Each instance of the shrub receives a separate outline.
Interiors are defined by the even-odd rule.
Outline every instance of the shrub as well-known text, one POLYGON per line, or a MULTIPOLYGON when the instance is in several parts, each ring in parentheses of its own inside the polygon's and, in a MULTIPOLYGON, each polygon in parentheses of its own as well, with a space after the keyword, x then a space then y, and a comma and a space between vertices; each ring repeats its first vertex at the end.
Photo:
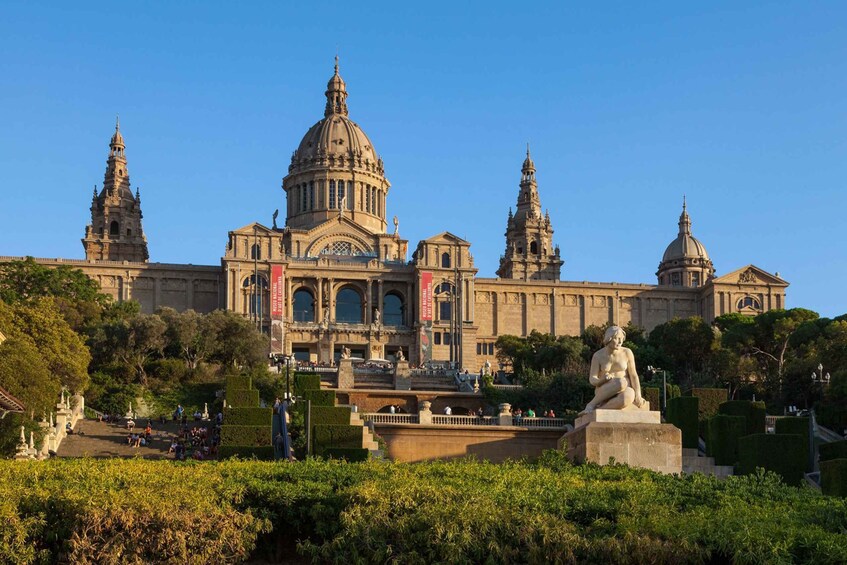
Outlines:
POLYGON ((821 461, 820 465, 821 477, 821 489, 823 493, 832 496, 847 497, 847 458, 840 458, 821 461))
POLYGON ((313 452, 318 455, 323 455, 324 450, 329 447, 362 448, 363 430, 362 426, 338 425, 319 425, 314 427, 313 440, 313 452))
POLYGON ((777 419, 775 425, 775 434, 792 434, 800 436, 803 440, 803 448, 806 455, 806 463, 804 466, 806 472, 811 472, 809 452, 810 419, 807 417, 788 417, 777 419))
POLYGON ((682 448, 698 449, 698 397, 686 397, 682 396, 668 400, 666 415, 666 420, 679 428, 682 432, 682 448))
POLYGON ((655 411, 659 411, 661 408, 661 398, 660 394, 661 390, 660 388, 652 387, 646 387, 642 389, 642 395, 650 404, 651 410, 655 411))
POLYGON ((246 447, 263 446, 268 446, 272 445, 272 428, 269 421, 268 425, 259 426, 237 425, 221 425, 221 444, 226 446, 235 447, 248 446, 246 447))
POLYGON ((313 406, 311 408, 311 421, 312 425, 350 425, 351 415, 350 408, 338 406, 313 406))
POLYGON ((255 459, 267 461, 275 459, 275 451, 273 446, 219 446, 218 451, 218 456, 220 460, 234 457, 238 457, 242 459, 255 459))
POLYGON ((736 416, 744 416, 746 420, 746 434, 764 434, 766 431, 766 419, 765 404, 762 402, 753 402, 745 400, 734 400, 721 403, 718 412, 722 414, 736 416))
POLYGON ((294 389, 295 395, 302 396, 306 390, 320 390, 321 386, 320 379, 320 375, 315 373, 294 373, 294 389))
POLYGON ((752 434, 739 439, 739 463, 736 467, 736 471, 741 474, 753 474, 758 467, 777 473, 788 485, 798 486, 802 480, 807 458, 802 437, 792 434, 752 434))
POLYGON ((698 408, 699 433, 705 438, 709 418, 718 413, 720 404, 727 401, 727 390, 719 388, 694 388, 689 391, 688 395, 697 397, 699 399, 698 408))
POLYGON ((234 407, 226 411, 224 423, 227 425, 240 426, 259 426, 270 425, 272 422, 272 408, 250 407, 234 407))
POLYGON ((359 462, 366 461, 369 456, 369 450, 362 448, 343 448, 332 447, 324 449, 324 458, 343 459, 349 462, 359 462))
POLYGON ((250 375, 227 375, 225 384, 227 391, 234 390, 248 390, 252 388, 252 379, 250 375))
POLYGON ((187 379, 190 372, 183 360, 171 358, 165 358, 151 361, 145 368, 149 376, 164 383, 172 385, 177 384, 187 379))
POLYGON ((835 459, 847 459, 847 440, 833 442, 820 444, 818 447, 819 461, 825 461, 835 459))
POLYGON ((716 465, 735 465, 738 460, 738 440, 746 434, 746 421, 744 417, 718 414, 708 419, 707 450, 708 455, 714 458, 716 465))
POLYGON ((305 390, 303 393, 303 397, 311 401, 313 407, 318 406, 334 406, 336 401, 336 394, 334 390, 305 390))
POLYGON ((228 406, 237 407, 259 407, 259 390, 235 389, 226 388, 226 400, 228 406))

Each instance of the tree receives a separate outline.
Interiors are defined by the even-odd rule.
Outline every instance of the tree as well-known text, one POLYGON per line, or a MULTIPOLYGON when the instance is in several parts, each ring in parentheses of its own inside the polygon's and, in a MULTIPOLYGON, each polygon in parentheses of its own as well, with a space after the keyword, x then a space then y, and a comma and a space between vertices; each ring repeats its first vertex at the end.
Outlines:
POLYGON ((243 317, 228 311, 218 310, 207 315, 204 321, 204 332, 208 332, 207 337, 212 345, 210 358, 230 367, 241 365, 250 368, 258 366, 266 362, 266 354, 268 350, 268 338, 258 331, 250 321, 243 317))
POLYGON ((717 347, 717 339, 711 326, 698 317, 676 318, 653 329, 649 337, 649 342, 659 353, 664 363, 663 368, 670 369, 680 384, 691 384, 696 376, 708 370, 712 356, 717 347))
POLYGON ((161 354, 166 344, 165 333, 167 327, 160 317, 156 315, 140 314, 127 320, 116 320, 104 326, 102 337, 103 341, 98 344, 98 349, 112 352, 113 356, 121 362, 133 368, 138 382, 143 385, 147 386, 147 374, 144 366, 149 360, 161 354))
POLYGON ((157 312, 166 325, 167 353, 175 357, 180 357, 185 360, 187 368, 192 370, 196 369, 200 362, 206 359, 214 347, 214 333, 206 322, 207 317, 199 314, 192 310, 187 310, 181 313, 171 308, 161 308, 157 312))
POLYGON ((35 344, 31 339, 22 335, 7 339, 0 346, 0 386, 22 401, 30 418, 43 415, 52 410, 59 399, 62 385, 58 377, 51 372, 35 344))

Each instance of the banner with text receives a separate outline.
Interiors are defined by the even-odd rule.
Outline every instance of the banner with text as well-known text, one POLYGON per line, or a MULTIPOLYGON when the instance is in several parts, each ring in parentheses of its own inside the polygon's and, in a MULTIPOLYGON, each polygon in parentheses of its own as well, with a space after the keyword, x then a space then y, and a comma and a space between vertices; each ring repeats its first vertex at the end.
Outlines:
POLYGON ((285 330, 283 322, 284 306, 284 270, 282 265, 271 265, 271 272, 271 353, 284 353, 284 332, 285 330))
POLYGON ((420 301, 421 307, 421 321, 431 321, 433 318, 433 300, 432 277, 432 272, 422 272, 421 275, 420 301))

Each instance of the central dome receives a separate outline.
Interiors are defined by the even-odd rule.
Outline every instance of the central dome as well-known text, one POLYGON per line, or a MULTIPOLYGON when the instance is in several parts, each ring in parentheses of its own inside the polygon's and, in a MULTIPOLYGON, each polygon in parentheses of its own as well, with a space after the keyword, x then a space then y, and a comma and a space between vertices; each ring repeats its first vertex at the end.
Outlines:
POLYGON ((351 165, 361 168, 370 168, 378 163, 379 159, 369 138, 359 126, 345 115, 333 114, 320 120, 307 131, 292 158, 292 166, 307 166, 322 159, 331 157, 345 161, 349 160, 351 165))

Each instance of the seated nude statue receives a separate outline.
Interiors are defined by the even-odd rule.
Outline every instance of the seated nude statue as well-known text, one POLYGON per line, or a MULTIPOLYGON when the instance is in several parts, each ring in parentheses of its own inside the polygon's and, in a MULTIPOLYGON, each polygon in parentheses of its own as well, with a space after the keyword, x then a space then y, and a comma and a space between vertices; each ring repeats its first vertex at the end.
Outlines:
POLYGON ((596 352, 592 357, 589 375, 589 381, 595 388, 595 396, 588 404, 582 414, 589 413, 599 408, 606 409, 624 409, 633 406, 642 410, 647 408, 646 402, 642 396, 633 353, 630 349, 622 346, 626 336, 624 330, 617 326, 610 326, 604 334, 604 348, 596 352))

